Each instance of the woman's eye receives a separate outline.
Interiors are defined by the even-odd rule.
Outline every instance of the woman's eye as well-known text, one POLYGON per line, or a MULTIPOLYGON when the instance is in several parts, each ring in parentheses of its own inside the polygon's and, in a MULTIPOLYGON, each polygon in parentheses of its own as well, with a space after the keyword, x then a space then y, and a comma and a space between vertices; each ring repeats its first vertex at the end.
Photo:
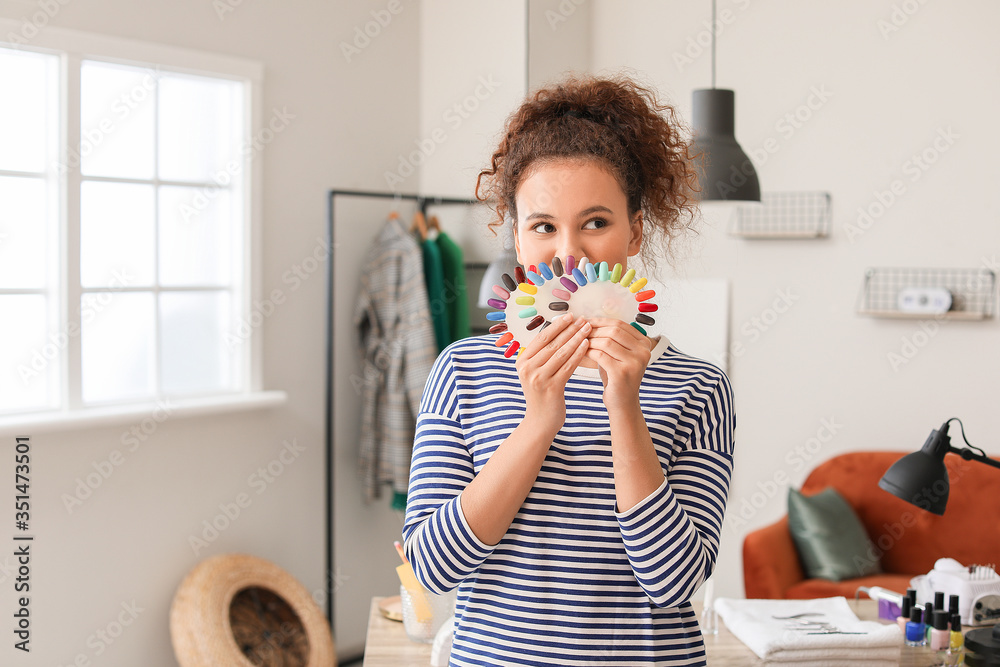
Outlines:
POLYGON ((551 223, 544 223, 544 222, 536 225, 533 229, 534 231, 542 233, 550 233, 556 230, 551 223))
POLYGON ((584 229, 599 229, 604 227, 608 224, 606 220, 600 218, 596 218, 589 221, 585 224, 584 229))

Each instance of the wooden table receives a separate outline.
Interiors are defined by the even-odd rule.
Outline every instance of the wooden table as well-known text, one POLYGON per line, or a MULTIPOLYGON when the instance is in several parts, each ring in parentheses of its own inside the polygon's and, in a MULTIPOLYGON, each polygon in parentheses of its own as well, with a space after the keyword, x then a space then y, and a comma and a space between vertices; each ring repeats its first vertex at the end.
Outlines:
MULTIPOLYGON (((378 610, 378 602, 383 598, 374 598, 371 603, 363 667, 427 667, 430 663, 431 645, 411 642, 406 635, 402 623, 384 618, 378 610)), ((750 665, 766 665, 756 655, 731 633, 719 619, 719 633, 705 637, 708 667, 744 667, 750 665)), ((901 646, 900 667, 929 667, 940 664, 935 658, 934 652, 926 648, 912 649, 901 646)), ((864 599, 850 604, 856 615, 863 620, 877 620, 877 607, 874 601, 864 599)), ((700 616, 701 602, 692 602, 696 612, 700 616)))

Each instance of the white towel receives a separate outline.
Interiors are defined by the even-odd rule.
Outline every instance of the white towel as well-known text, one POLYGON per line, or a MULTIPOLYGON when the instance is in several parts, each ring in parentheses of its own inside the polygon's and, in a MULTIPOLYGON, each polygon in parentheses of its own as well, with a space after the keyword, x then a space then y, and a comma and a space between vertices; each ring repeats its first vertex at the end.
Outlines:
POLYGON ((729 630, 759 657, 769 662, 822 666, 897 665, 899 660, 903 639, 898 625, 859 620, 843 596, 808 600, 716 599, 715 608, 729 630), (789 629, 792 620, 774 619, 773 616, 788 616, 815 611, 823 616, 807 616, 801 620, 813 620, 831 624, 844 631, 861 632, 866 634, 808 634, 811 630, 789 629))

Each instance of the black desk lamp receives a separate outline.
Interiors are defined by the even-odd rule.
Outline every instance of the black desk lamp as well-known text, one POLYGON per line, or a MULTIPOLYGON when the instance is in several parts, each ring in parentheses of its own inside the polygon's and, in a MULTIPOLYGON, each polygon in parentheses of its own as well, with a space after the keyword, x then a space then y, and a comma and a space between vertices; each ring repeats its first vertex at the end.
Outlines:
MULTIPOLYGON (((891 466, 879 481, 879 487, 906 501, 937 515, 943 515, 949 495, 949 482, 947 470, 944 464, 944 457, 949 452, 959 454, 964 460, 975 460, 1000 469, 1000 462, 985 455, 982 450, 968 443, 961 420, 954 418, 948 420, 937 430, 933 430, 920 451, 906 455, 891 466), (960 424, 963 440, 970 449, 960 449, 951 446, 948 434, 949 422, 955 420, 960 424)), ((975 663, 990 666, 1000 664, 1000 623, 991 628, 982 628, 968 631, 965 638, 967 648, 982 660, 975 663)))
POLYGON ((985 455, 982 450, 971 445, 965 437, 964 428, 960 419, 950 418, 937 430, 932 430, 921 450, 904 456, 891 466, 879 481, 879 487, 908 502, 937 515, 943 515, 948 499, 950 486, 947 470, 944 464, 944 457, 949 452, 959 454, 964 460, 975 460, 1000 469, 1000 462, 985 455), (948 430, 950 421, 958 421, 962 432, 962 437, 969 449, 952 448, 948 430))

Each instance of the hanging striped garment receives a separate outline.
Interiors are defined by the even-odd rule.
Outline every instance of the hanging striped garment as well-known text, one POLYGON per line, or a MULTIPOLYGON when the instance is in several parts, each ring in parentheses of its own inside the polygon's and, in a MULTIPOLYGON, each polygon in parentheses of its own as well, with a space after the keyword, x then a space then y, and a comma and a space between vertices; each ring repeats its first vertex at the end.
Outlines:
POLYGON ((714 569, 732 471, 735 418, 730 380, 715 365, 684 355, 662 336, 652 352, 640 389, 640 403, 666 479, 657 490, 624 513, 616 512, 610 431, 598 369, 578 368, 566 386, 567 417, 549 450, 534 485, 504 537, 493 547, 480 541, 471 530, 461 509, 461 492, 525 416, 525 400, 513 360, 492 344, 497 336, 481 336, 455 342, 438 357, 424 390, 416 432, 403 534, 406 552, 422 584, 434 593, 458 588, 457 622, 450 664, 459 667, 478 665, 705 665, 704 642, 689 599, 714 569))

